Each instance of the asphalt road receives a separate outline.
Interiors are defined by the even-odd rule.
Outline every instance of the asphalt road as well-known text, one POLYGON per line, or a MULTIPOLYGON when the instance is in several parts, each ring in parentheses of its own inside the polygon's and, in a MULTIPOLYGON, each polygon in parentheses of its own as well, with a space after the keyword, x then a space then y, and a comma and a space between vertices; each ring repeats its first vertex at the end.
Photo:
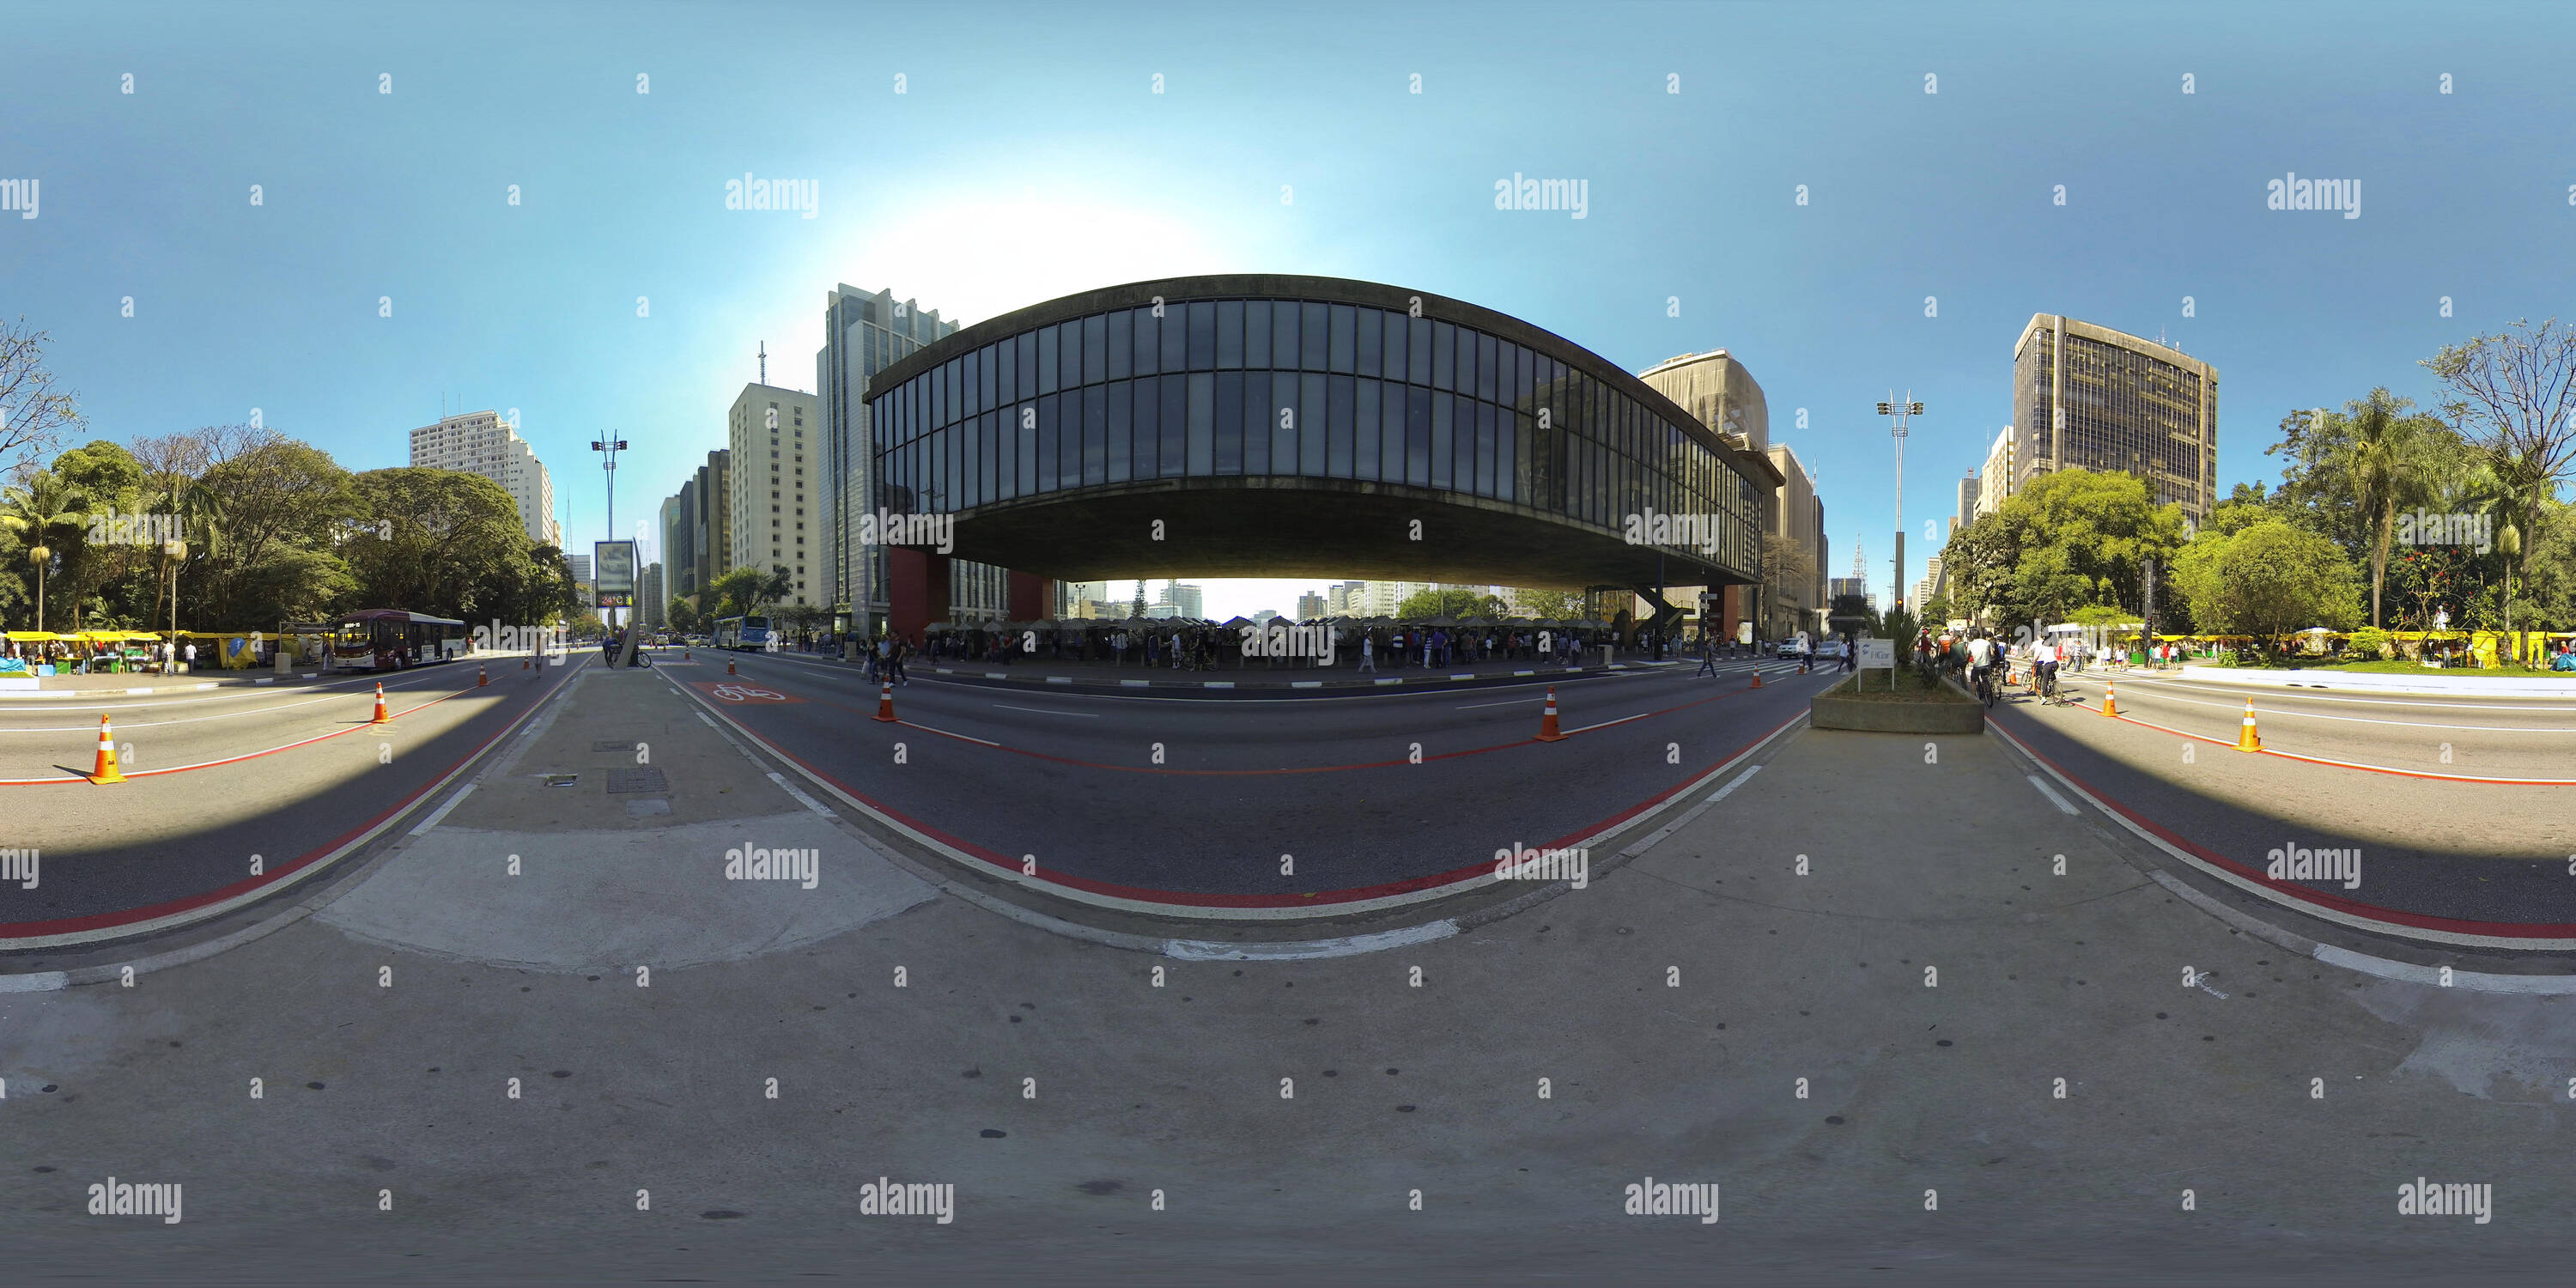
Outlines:
MULTIPOLYGON (((1997 722, 2097 794, 2123 807, 2140 823, 2215 864, 2253 879, 2265 876, 2273 850, 2360 850, 2356 872, 2267 883, 2297 906, 2393 922, 2437 937, 2562 939, 2576 935, 2576 786, 2522 785, 2435 778, 2425 774, 2575 777, 2567 750, 2576 740, 2576 702, 2554 707, 2534 699, 2353 699, 2321 695, 2254 694, 2260 737, 2267 748, 2403 770, 2385 773, 2233 749, 2246 694, 2218 686, 2121 679, 2117 695, 2122 720, 2107 719, 2093 707, 2044 707, 2020 694, 1998 706, 1997 722)), ((2075 686, 2098 703, 2099 676, 2075 686)))
POLYGON ((491 685, 478 688, 474 665, 453 663, 397 673, 384 679, 391 724, 373 726, 374 678, 269 689, 235 689, 200 695, 0 702, 0 779, 0 847, 34 849, 39 855, 38 883, 0 882, 0 941, 72 942, 158 927, 279 888, 357 840, 443 778, 588 659, 577 655, 569 666, 519 670, 516 658, 491 662, 491 685), (109 714, 127 782, 105 786, 89 784, 100 711, 109 714))
POLYGON ((895 693, 896 724, 875 721, 880 693, 855 666, 751 653, 731 658, 702 654, 694 671, 674 666, 665 673, 704 694, 765 743, 880 811, 986 864, 1034 875, 1071 893, 1204 908, 1322 908, 1448 886, 1491 871, 1498 849, 1578 847, 1798 717, 1831 676, 1797 676, 1795 664, 1760 663, 1766 687, 1752 689, 1750 661, 1696 678, 1687 662, 1556 685, 1564 742, 1538 742, 1546 684, 1419 693, 1208 701, 946 683, 922 673, 895 693))

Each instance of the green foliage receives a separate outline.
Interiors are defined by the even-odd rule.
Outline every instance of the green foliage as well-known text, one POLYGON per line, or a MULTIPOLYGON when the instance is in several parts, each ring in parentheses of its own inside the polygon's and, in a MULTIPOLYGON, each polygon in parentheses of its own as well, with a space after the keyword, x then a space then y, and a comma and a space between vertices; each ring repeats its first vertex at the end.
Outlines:
POLYGON ((1520 589, 1516 596, 1521 606, 1521 614, 1532 619, 1568 620, 1584 616, 1583 596, 1578 592, 1565 590, 1520 589))
POLYGON ((1462 618, 1473 615, 1500 616, 1506 612, 1500 600, 1490 595, 1463 588, 1452 587, 1442 589, 1421 591, 1407 597, 1398 607, 1396 617, 1417 620, 1437 617, 1462 618))
POLYGON ((2231 536, 2204 530, 2176 561, 2172 580, 2187 602, 2196 625, 2204 632, 2274 637, 2314 625, 2343 630, 2355 625, 2361 614, 2358 582, 2350 559, 2327 538, 2277 520, 2265 520, 2231 536))
POLYGON ((2183 518, 2179 505, 2154 505, 2142 480, 2129 474, 2068 470, 2041 475, 1999 507, 1955 532, 1944 551, 1944 568, 1950 580, 1950 615, 1998 622, 2063 621, 2078 608, 2094 605, 2119 607, 2135 615, 2141 608, 2143 560, 2169 561, 2183 542, 2183 518))

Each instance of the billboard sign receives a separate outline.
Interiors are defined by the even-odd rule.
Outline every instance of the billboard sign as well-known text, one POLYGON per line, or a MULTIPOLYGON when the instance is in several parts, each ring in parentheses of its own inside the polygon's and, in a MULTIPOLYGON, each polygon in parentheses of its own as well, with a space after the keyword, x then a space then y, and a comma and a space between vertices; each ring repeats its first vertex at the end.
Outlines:
POLYGON ((633 541, 596 541, 594 548, 593 571, 596 606, 602 608, 624 608, 633 606, 636 584, 636 547, 633 541))

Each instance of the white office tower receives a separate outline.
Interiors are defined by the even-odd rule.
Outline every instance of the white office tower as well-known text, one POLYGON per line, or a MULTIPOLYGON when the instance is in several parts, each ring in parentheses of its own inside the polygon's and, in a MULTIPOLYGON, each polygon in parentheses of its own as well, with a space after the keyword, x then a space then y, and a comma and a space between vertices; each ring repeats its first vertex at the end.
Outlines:
POLYGON ((523 439, 491 409, 453 416, 410 432, 410 465, 415 468, 436 468, 479 474, 500 484, 512 497, 531 543, 561 548, 561 530, 553 516, 554 500, 549 471, 523 439))

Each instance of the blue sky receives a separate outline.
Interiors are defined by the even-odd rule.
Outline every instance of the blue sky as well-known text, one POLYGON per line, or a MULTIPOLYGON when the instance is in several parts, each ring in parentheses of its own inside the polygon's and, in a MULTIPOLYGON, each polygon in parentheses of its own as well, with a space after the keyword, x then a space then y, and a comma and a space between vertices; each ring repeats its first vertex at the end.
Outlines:
MULTIPOLYGON (((2289 407, 2338 404, 2377 384, 2429 401, 2421 360, 2445 342, 2556 312, 2576 233, 2576 92, 2548 61, 2576 35, 2576 9, 2537 5, 1311 5, 1215 14, 1203 6, 443 5, 361 13, 348 6, 11 4, 0 177, 41 179, 40 218, 0 217, 0 312, 53 332, 50 363, 108 439, 262 417, 359 469, 406 463, 406 432, 449 409, 513 408, 568 503, 575 546, 606 534, 593 436, 621 433, 620 526, 648 513, 723 436, 723 415, 767 342, 772 383, 811 388, 824 291, 841 281, 973 320, 1086 287, 1184 272, 1279 271, 1368 278, 1466 299, 1530 320, 1636 371, 1680 352, 1729 347, 1766 388, 1773 427, 1818 473, 1837 576, 1864 540, 1882 594, 1889 576, 1894 455, 1875 401, 1907 386, 1928 406, 1906 447, 1909 560, 2010 412, 2010 346, 2032 312, 2060 312, 2153 338, 2160 330, 2220 370, 2220 484, 2278 475, 2264 451, 2289 407), (1517 173, 1588 181, 1589 216, 1493 210, 1493 181, 1517 173), (2288 173, 2360 181, 2362 216, 2266 210, 2265 181, 2288 173), (723 182, 744 174, 818 181, 818 217, 725 211, 723 182)), ((1269 590, 1223 611, 1293 605, 1269 590)))

